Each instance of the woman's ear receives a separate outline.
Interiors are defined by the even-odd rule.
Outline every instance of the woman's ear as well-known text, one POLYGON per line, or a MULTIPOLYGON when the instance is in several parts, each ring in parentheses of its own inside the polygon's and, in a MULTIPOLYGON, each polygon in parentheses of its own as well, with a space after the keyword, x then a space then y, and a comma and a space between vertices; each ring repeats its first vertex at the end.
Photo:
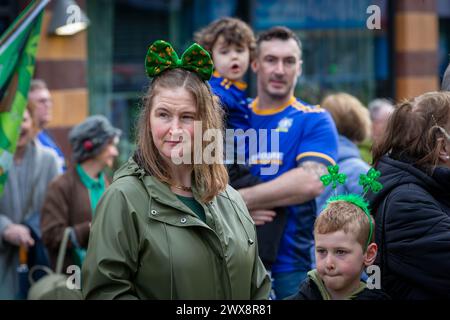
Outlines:
POLYGON ((439 158, 441 161, 445 163, 450 161, 450 142, 446 139, 442 138, 438 138, 438 143, 440 147, 439 154, 439 158))
POLYGON ((364 264, 366 267, 372 265, 374 262, 377 255, 377 252, 378 248, 376 243, 371 243, 367 248, 366 252, 364 254, 364 264))

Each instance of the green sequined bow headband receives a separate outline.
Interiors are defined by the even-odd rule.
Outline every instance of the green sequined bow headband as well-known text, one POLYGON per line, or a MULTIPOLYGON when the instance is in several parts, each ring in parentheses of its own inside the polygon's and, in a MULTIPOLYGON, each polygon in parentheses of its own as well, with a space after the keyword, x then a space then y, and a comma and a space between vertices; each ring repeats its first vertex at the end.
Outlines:
POLYGON ((201 79, 205 81, 209 80, 213 72, 213 62, 209 53, 199 45, 196 43, 192 44, 182 55, 180 59, 170 43, 162 40, 157 40, 149 47, 145 61, 145 66, 146 72, 149 77, 154 77, 169 69, 182 68, 194 72, 199 75, 201 79))
MULTIPOLYGON (((365 174, 361 174, 359 180, 359 185, 361 185, 364 191, 364 195, 349 194, 331 196, 327 201, 327 205, 333 202, 340 201, 345 201, 353 204, 362 209, 365 214, 368 218, 370 226, 369 236, 366 245, 366 249, 371 241, 374 230, 372 219, 370 215, 369 204, 364 198, 365 194, 370 190, 377 194, 384 186, 376 180, 381 176, 381 173, 373 168, 372 168, 365 174)), ((335 191, 338 184, 344 184, 347 178, 346 174, 339 173, 339 165, 328 166, 328 175, 323 175, 320 179, 325 186, 331 185, 331 186, 335 191)))

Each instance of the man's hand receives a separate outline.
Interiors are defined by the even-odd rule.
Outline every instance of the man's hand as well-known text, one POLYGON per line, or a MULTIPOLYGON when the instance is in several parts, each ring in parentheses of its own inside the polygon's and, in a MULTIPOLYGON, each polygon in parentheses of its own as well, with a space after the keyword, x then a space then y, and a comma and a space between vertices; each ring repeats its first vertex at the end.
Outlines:
POLYGON ((34 246, 34 241, 32 237, 31 236, 29 228, 23 225, 19 224, 10 224, 4 231, 3 236, 4 240, 14 245, 19 246, 23 246, 27 248, 33 246, 34 246))
POLYGON ((276 212, 271 210, 253 210, 249 212, 251 213, 250 214, 255 223, 255 225, 259 226, 265 224, 265 223, 273 221, 273 219, 276 215, 276 212))

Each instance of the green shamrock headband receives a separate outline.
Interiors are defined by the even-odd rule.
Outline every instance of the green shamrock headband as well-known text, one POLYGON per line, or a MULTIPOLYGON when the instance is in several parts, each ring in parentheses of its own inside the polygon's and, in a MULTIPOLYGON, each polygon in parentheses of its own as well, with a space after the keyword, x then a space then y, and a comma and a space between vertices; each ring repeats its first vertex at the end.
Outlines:
MULTIPOLYGON (((370 226, 369 236, 366 245, 366 250, 370 243, 373 233, 374 226, 370 214, 369 205, 367 201, 365 201, 364 196, 370 189, 375 193, 379 192, 383 187, 380 182, 376 181, 381 175, 381 173, 373 168, 371 168, 365 175, 361 173, 359 180, 359 185, 361 185, 364 191, 363 195, 348 194, 346 195, 336 195, 329 198, 326 203, 328 205, 333 202, 340 201, 345 201, 353 204, 362 209, 365 214, 368 218, 370 226)), ((320 179, 325 186, 332 184, 332 188, 336 190, 338 184, 344 184, 347 178, 346 174, 339 173, 339 165, 328 166, 328 175, 323 175, 320 179)))
POLYGON ((201 79, 205 81, 209 80, 213 72, 213 62, 209 53, 199 45, 196 43, 192 44, 182 55, 180 59, 170 43, 162 40, 157 40, 149 47, 145 61, 145 66, 146 72, 149 77, 154 77, 169 69, 182 68, 194 72, 199 75, 201 79))

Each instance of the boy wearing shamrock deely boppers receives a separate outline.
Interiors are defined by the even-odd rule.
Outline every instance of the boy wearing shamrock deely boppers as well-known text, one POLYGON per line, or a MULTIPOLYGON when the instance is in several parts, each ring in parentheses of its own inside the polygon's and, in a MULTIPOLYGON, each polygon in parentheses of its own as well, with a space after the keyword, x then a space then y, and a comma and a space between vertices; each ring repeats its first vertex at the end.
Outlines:
MULTIPOLYGON (((390 298, 381 290, 370 287, 360 280, 364 269, 374 263, 377 253, 377 246, 374 242, 374 221, 370 214, 368 204, 361 195, 348 194, 332 196, 327 202, 325 207, 317 218, 314 225, 315 252, 317 268, 308 272, 308 276, 301 285, 298 293, 290 298, 297 300, 386 300, 390 298)), ((361 175, 360 182, 366 192, 370 189, 378 192, 382 187, 376 180, 380 174, 372 168, 367 175, 361 175)), ((338 184, 345 184, 346 176, 338 173, 338 166, 329 166, 329 174, 320 178, 325 185, 331 184, 334 189, 338 184)))

